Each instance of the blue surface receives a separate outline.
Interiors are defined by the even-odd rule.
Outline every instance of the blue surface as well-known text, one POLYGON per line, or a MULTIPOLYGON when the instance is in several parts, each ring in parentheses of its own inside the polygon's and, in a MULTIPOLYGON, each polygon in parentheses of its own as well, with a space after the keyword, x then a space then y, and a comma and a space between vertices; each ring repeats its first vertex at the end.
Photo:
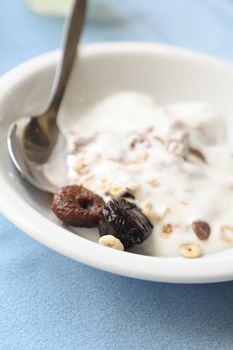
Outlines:
MULTIPOLYGON (((29 238, 0 215, 0 350, 7 350, 60 350, 99 350, 106 349, 165 350, 214 349, 228 350, 233 348, 233 282, 207 285, 175 285, 145 282, 121 277, 93 269, 66 258, 50 250, 29 238)), ((113 0, 114 15, 111 22, 100 23, 96 20, 88 22, 83 38, 84 42, 111 40, 137 40, 163 42, 197 49, 233 60, 233 0, 113 0)), ((21 0, 0 0, 0 72, 2 73, 19 62, 43 52, 55 49, 59 46, 62 20, 36 16, 28 11, 21 0)))

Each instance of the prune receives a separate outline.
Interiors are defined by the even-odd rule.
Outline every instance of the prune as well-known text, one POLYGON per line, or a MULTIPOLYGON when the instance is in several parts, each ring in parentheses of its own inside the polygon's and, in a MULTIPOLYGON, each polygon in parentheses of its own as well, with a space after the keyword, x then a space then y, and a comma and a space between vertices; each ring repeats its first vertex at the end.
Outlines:
POLYGON ((118 199, 112 199, 106 203, 102 211, 101 210, 99 225, 98 227, 100 236, 108 235, 112 235, 119 239, 123 244, 125 249, 128 249, 132 247, 136 244, 140 244, 148 238, 152 231, 153 227, 152 223, 149 220, 142 212, 140 208, 137 205, 122 198, 118 199))
POLYGON ((56 216, 65 224, 77 227, 97 227, 100 217, 100 213, 104 206, 104 200, 96 194, 82 186, 74 185, 70 185, 62 188, 54 195, 51 207, 56 216))

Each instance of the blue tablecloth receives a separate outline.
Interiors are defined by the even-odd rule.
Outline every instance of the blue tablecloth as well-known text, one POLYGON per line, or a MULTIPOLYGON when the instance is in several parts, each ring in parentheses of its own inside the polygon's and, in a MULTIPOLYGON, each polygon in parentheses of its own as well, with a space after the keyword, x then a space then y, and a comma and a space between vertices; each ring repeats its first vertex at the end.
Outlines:
MULTIPOLYGON (((117 276, 91 268, 70 260, 52 251, 29 238, 3 217, 0 215, 0 350, 60 350, 70 350, 74 349, 89 350, 116 349, 165 350, 214 349, 228 350, 233 348, 233 282, 205 285, 173 285, 140 281, 117 276)), ((108 18, 88 20, 82 42, 125 40, 156 41, 193 48, 233 60, 233 0, 112 0, 108 18)), ((43 52, 55 49, 59 46, 62 26, 62 19, 49 18, 37 16, 29 11, 22 0, 0 0, 0 74, 19 62, 43 52)))

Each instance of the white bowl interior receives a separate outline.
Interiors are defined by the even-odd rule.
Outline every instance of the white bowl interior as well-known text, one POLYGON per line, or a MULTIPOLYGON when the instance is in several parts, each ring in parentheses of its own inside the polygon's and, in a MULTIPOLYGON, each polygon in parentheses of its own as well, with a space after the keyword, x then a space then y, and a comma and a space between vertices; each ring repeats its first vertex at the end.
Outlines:
MULTIPOLYGON (((213 109, 221 112, 229 124, 229 137, 232 131, 231 120, 233 113, 232 93, 233 89, 233 69, 231 65, 208 57, 162 46, 129 44, 117 44, 115 45, 95 45, 81 50, 78 61, 75 65, 66 95, 60 113, 60 124, 66 127, 71 125, 78 116, 94 106, 101 98, 118 91, 130 90, 143 92, 152 95, 158 103, 164 104, 191 101, 208 101, 213 109)), ((53 81, 55 70, 55 66, 59 58, 59 53, 52 53, 36 59, 17 68, 1 79, 0 86, 0 136, 2 141, 0 145, 1 158, 0 169, 0 181, 3 181, 11 195, 20 199, 22 203, 26 203, 40 215, 41 223, 44 219, 45 228, 48 220, 53 224, 49 227, 56 231, 56 220, 50 210, 48 198, 20 180, 16 173, 9 159, 6 147, 6 138, 8 126, 12 120, 28 115, 34 115, 42 110, 46 103, 53 81)), ((130 276, 171 281, 201 281, 208 278, 208 271, 197 273, 203 264, 218 259, 224 259, 232 254, 232 250, 210 255, 202 258, 202 262, 192 262, 179 258, 155 258, 140 256, 140 263, 155 266, 153 260, 166 265, 165 277, 159 276, 155 270, 143 273, 143 269, 136 274, 131 265, 139 255, 134 255, 133 261, 129 256, 134 254, 125 253, 125 261, 129 264, 125 267, 105 267, 106 261, 102 265, 69 252, 70 240, 70 233, 66 237, 62 231, 62 242, 53 248, 69 256, 96 266, 104 268, 130 276), (185 278, 185 271, 196 264, 197 268, 190 277, 185 278), (173 267, 176 261, 182 272, 174 272, 173 267)), ((10 208, 6 190, 1 201, 6 213, 12 220, 17 208, 10 208)), ((214 278, 214 273, 210 274, 209 280, 226 279, 233 273, 233 266, 231 271, 226 272, 220 279, 221 271, 214 278)), ((90 240, 96 241, 98 237, 88 230, 84 230, 80 234, 90 240)), ((38 234, 34 237, 52 247, 45 239, 38 234)), ((118 265, 115 256, 116 252, 107 252, 109 257, 113 256, 114 264, 118 265)), ((78 252, 80 241, 76 240, 76 248, 78 252)), ((146 253, 146 244, 140 253, 146 253)), ((101 249, 96 245, 89 249, 101 249)), ((106 249, 99 251, 104 256, 106 249)), ((52 238, 58 241, 59 235, 52 238)), ((23 228, 27 226, 22 224, 18 225, 23 228)), ((58 229, 64 231, 64 227, 58 229)), ((26 217, 24 220, 31 220, 26 217)))

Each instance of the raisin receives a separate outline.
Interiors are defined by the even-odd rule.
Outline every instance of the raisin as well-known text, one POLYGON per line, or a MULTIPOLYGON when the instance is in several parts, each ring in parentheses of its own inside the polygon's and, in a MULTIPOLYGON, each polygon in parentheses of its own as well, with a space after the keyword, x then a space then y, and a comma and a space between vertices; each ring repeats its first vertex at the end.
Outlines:
POLYGON ((149 220, 142 212, 142 211, 137 205, 122 198, 117 199, 112 199, 106 203, 101 213, 98 227, 100 236, 108 235, 112 235, 119 239, 123 244, 125 249, 128 249, 132 247, 136 244, 140 244, 148 238, 152 231, 153 227, 152 223, 149 220))
POLYGON ((100 217, 100 213, 104 206, 104 202, 101 197, 82 186, 74 185, 70 185, 62 188, 54 195, 51 207, 56 216, 65 224, 77 227, 93 227, 98 226, 99 219, 100 217))
POLYGON ((201 221, 196 221, 192 222, 192 228, 195 233, 200 240, 207 240, 211 232, 211 229, 208 223, 201 221))

